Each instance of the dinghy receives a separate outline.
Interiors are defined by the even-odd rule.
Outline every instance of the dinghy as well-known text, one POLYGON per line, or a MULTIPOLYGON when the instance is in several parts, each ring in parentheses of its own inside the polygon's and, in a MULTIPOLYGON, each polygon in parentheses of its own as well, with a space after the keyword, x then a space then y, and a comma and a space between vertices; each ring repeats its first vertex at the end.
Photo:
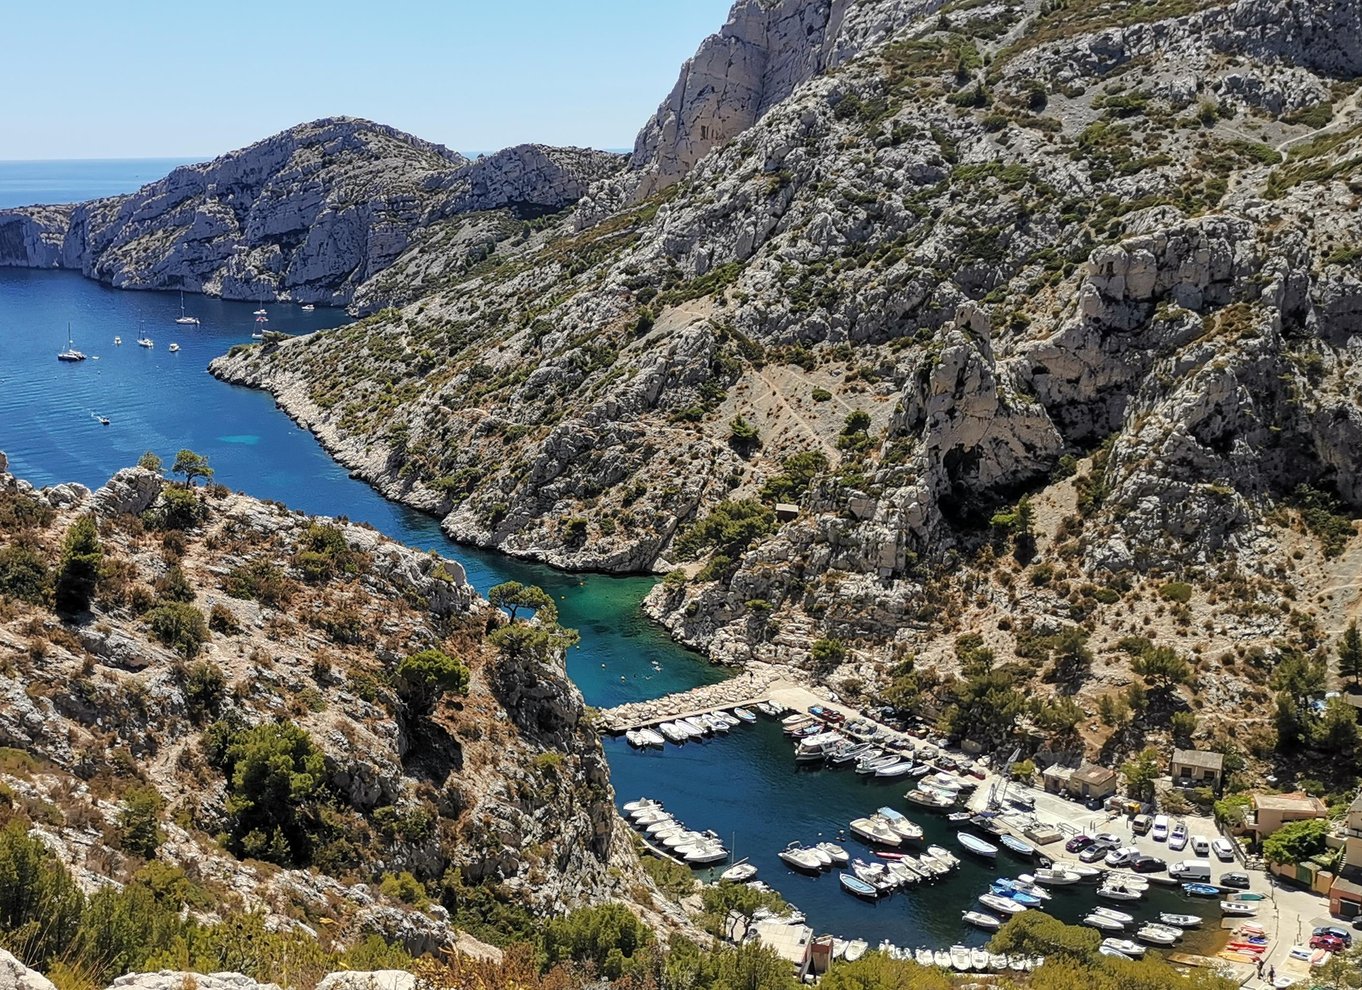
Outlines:
POLYGON ((958 842, 968 851, 978 856, 989 859, 995 859, 999 848, 966 832, 961 832, 956 834, 958 842))
POLYGON ((1160 922, 1180 928, 1193 928, 1198 927, 1202 924, 1202 919, 1196 915, 1168 913, 1160 913, 1159 918, 1160 922))
POLYGON ((839 882, 843 889, 857 896, 868 899, 877 899, 879 895, 877 889, 854 875, 842 872, 839 876, 839 882))
POLYGON ((1120 939, 1108 937, 1102 941, 1101 946, 1117 950, 1121 954, 1134 959, 1142 958, 1146 953, 1146 948, 1129 939, 1120 939))
POLYGON ((963 912, 962 917, 964 921, 979 928, 989 931, 996 931, 1001 927, 1002 921, 999 917, 983 912, 971 910, 963 912))

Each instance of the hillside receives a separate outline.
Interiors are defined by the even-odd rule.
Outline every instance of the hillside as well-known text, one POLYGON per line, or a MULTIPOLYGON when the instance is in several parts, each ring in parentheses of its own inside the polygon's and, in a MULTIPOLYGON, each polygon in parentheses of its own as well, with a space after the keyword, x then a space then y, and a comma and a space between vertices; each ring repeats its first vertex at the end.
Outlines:
MULTIPOLYGON (((1193 668, 1169 704, 1204 712, 1197 736, 1218 738, 1249 711, 1270 756, 1273 731, 1264 680, 1285 655, 1327 644, 1358 611, 1356 513, 1362 506, 1356 336, 1362 317, 1359 10, 1353 3, 1067 2, 909 4, 862 0, 799 21, 801 5, 741 0, 720 35, 704 44, 639 140, 629 171, 597 183, 569 219, 511 238, 470 271, 449 274, 417 302, 308 339, 238 350, 212 368, 228 380, 268 388, 344 462, 392 496, 441 514, 452 537, 571 568, 679 570, 649 600, 651 614, 715 658, 799 661, 851 688, 883 691, 917 661, 939 706, 958 710, 963 634, 980 635, 1023 690, 1080 697, 1060 722, 1100 747, 1112 732, 1092 718, 1106 697, 1140 687, 1138 639, 1175 649, 1193 668), (776 524, 774 501, 799 503, 797 520, 776 524)), ((1167 727, 1166 710, 1131 736, 1167 727)))
POLYGON ((0 266, 69 268, 121 289, 178 289, 241 300, 276 299, 344 306, 434 227, 470 253, 480 252, 490 230, 517 226, 524 219, 555 212, 575 202, 590 182, 616 171, 622 159, 604 152, 525 145, 473 160, 390 127, 352 118, 327 118, 298 126, 209 162, 181 167, 137 192, 81 204, 0 210, 0 266))
POLYGON ((628 832, 615 813, 607 765, 576 688, 567 680, 552 618, 512 624, 475 595, 458 563, 405 548, 362 526, 305 516, 216 487, 189 488, 140 467, 122 471, 95 494, 71 484, 36 492, 6 473, 0 457, 0 740, 0 788, 7 820, 26 819, 90 890, 105 882, 127 883, 154 868, 186 877, 184 903, 201 918, 259 911, 271 929, 316 933, 318 924, 344 944, 374 933, 415 955, 451 944, 460 926, 506 939, 536 916, 609 900, 650 900, 628 832))

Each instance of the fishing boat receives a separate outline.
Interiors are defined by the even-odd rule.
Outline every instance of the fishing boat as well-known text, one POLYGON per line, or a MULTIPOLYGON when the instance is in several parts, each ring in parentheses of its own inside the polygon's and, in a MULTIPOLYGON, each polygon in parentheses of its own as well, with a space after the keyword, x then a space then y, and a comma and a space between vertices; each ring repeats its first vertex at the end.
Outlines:
POLYGON ((832 864, 841 865, 845 865, 849 860, 849 855, 843 847, 830 842, 823 841, 816 844, 814 848, 825 854, 829 857, 832 864))
POLYGON ((968 851, 976 855, 989 859, 995 859, 998 851, 996 846, 966 832, 959 832, 956 837, 958 842, 968 851))
POLYGON ((816 872, 822 869, 823 865, 822 860, 811 850, 805 848, 796 842, 791 844, 777 855, 789 865, 798 869, 811 872, 816 872))
POLYGON ((1116 920, 1107 916, 1094 913, 1090 913, 1082 919, 1082 923, 1089 926, 1104 931, 1119 931, 1125 928, 1125 923, 1116 920))
POLYGON ((1136 931, 1135 937, 1153 944, 1167 946, 1174 944, 1177 936, 1172 935, 1168 929, 1147 925, 1136 931))
POLYGON ((853 962, 862 957, 868 949, 868 943, 860 939, 850 940, 844 953, 845 960, 849 962, 853 962))
POLYGON ((999 842, 1010 851, 1020 856, 1027 857, 1034 855, 1036 847, 1013 836, 1004 834, 1000 836, 999 842))
POLYGON ((1219 888, 1213 885, 1202 883, 1186 883, 1181 886, 1185 893, 1192 896, 1207 897, 1218 897, 1220 892, 1219 888))
POLYGON ((1202 919, 1195 915, 1170 913, 1159 913, 1159 922, 1181 928, 1193 928, 1198 927, 1202 924, 1202 919))
POLYGON ((1089 913, 1109 918, 1125 924, 1133 923, 1134 919, 1132 915, 1115 909, 1102 906, 1096 906, 1089 913))
POLYGON ((979 895, 978 901, 990 909, 1009 915, 1017 914, 1026 911, 1027 907, 1009 898, 990 892, 979 895))
POLYGON ((986 972, 989 968, 989 953, 984 949, 979 947, 975 947, 970 950, 970 960, 973 970, 980 972, 986 972))
POLYGON ((896 810, 887 806, 877 809, 877 816, 883 820, 889 829, 904 839, 913 840, 921 840, 924 834, 922 828, 896 810))
POLYGON ((1222 914, 1230 916, 1251 916, 1256 915, 1258 907, 1255 903, 1239 901, 1230 901, 1222 900, 1220 903, 1222 914))
POLYGON ((735 883, 742 883, 752 879, 758 873, 758 869, 754 864, 743 862, 730 867, 720 874, 720 880, 735 883))
POLYGON ((984 911, 966 911, 961 916, 967 924, 987 931, 996 931, 1002 927, 1002 919, 996 915, 988 914, 984 911))
POLYGON ((839 876, 839 882, 843 889, 857 896, 868 899, 878 899, 879 891, 874 887, 854 875, 842 872, 839 876))
POLYGON ((958 944, 951 947, 950 951, 952 967, 957 971, 966 972, 971 969, 971 954, 969 948, 958 944))
POLYGON ((743 723, 752 724, 756 722, 756 715, 746 708, 739 707, 733 710, 733 715, 743 723))
POLYGON ((184 306, 183 291, 180 291, 180 298, 181 314, 174 322, 181 325, 199 325, 200 321, 197 317, 186 315, 184 306))
POLYGON ((871 816, 851 821, 849 825, 851 831, 859 837, 869 842, 893 846, 901 845, 902 838, 896 833, 881 819, 877 816, 871 816))
POLYGON ((58 353, 57 358, 59 361, 73 363, 84 361, 87 359, 87 355, 74 348, 71 335, 71 326, 68 321, 68 337, 66 349, 58 353))
POLYGON ((1080 878, 1078 874, 1065 868, 1054 867, 1056 868, 1041 868, 1036 870, 1033 875, 1036 883, 1049 886, 1065 886, 1077 883, 1080 878))
POLYGON ((1121 954, 1128 957, 1137 959, 1143 957, 1146 953, 1146 948, 1129 939, 1120 939, 1109 937, 1102 940, 1101 946, 1114 949, 1121 954))

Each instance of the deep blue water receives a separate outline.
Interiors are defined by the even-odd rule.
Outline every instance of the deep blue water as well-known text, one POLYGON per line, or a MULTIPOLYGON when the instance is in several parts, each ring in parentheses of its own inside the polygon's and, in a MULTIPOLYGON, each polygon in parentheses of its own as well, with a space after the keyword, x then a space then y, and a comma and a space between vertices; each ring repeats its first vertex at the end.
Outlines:
POLYGON ((129 192, 164 176, 177 166, 204 159, 170 159, 157 158, 51 161, 0 161, 0 208, 41 204, 71 203, 129 192))
MULTIPOLYGON (((270 395, 220 383, 204 371, 209 359, 250 338, 255 305, 185 296, 186 308, 203 321, 200 327, 178 327, 179 296, 171 293, 134 293, 105 288, 74 273, 0 269, 0 444, 14 473, 40 486, 74 480, 95 487, 150 448, 168 459, 185 446, 208 456, 222 484, 310 512, 364 521, 406 544, 458 558, 480 591, 507 578, 535 582, 559 599, 561 621, 582 631, 582 643, 569 654, 569 671, 590 704, 605 707, 707 682, 723 676, 644 620, 637 607, 651 580, 568 574, 451 544, 433 519, 387 501, 332 461, 314 439, 277 410, 270 395), (93 358, 76 366, 58 363, 69 320, 77 347, 93 358), (156 342, 149 352, 133 343, 143 332, 156 342), (100 426, 92 414, 109 416, 112 425, 100 426), (171 340, 181 343, 179 354, 166 351, 171 340)), ((844 894, 831 873, 814 879, 790 872, 775 855, 790 841, 835 837, 848 821, 890 803, 927 827, 930 839, 958 851, 948 824, 902 801, 906 783, 876 783, 843 771, 795 772, 789 746, 774 723, 763 722, 712 741, 644 753, 632 752, 622 740, 604 740, 619 802, 646 795, 662 799, 693 827, 715 829, 760 867, 761 876, 803 909, 816 929, 877 942, 885 937, 904 945, 983 941, 958 920, 996 871, 969 862, 951 880, 870 905, 844 894)), ((312 331, 345 322, 340 311, 269 305, 271 328, 312 331)), ((1053 912, 1073 921, 1092 903, 1091 894, 1057 894, 1053 912)), ((1189 909, 1183 899, 1162 892, 1139 912, 1189 909)), ((1025 870, 1023 862, 999 862, 1014 875, 1025 870)), ((856 855, 868 855, 853 839, 846 841, 856 855)))

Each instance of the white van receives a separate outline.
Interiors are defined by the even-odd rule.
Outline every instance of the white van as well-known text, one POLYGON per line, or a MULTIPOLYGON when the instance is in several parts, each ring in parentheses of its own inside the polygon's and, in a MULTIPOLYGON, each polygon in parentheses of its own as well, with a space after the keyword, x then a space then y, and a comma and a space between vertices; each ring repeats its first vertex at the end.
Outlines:
POLYGON ((1165 815, 1161 814, 1154 817, 1152 829, 1152 839, 1155 841, 1167 841, 1169 830, 1169 818, 1165 815))
POLYGON ((1212 874, 1210 860, 1202 859, 1192 859, 1173 863, 1168 869, 1169 875, 1182 882, 1199 882, 1206 883, 1210 882, 1212 874))
POLYGON ((1191 839, 1191 845, 1194 852, 1198 857, 1207 857, 1210 851, 1210 845, 1209 841, 1205 836, 1197 835, 1193 835, 1191 839))

